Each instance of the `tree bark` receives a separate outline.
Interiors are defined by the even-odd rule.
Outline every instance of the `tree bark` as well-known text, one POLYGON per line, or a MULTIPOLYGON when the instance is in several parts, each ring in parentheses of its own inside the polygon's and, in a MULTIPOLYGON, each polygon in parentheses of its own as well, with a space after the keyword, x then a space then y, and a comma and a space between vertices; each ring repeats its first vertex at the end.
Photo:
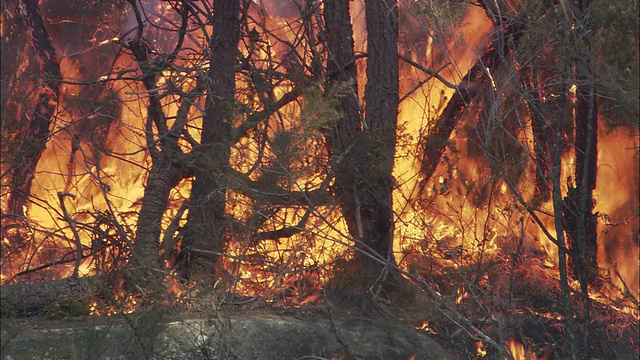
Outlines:
POLYGON ((357 92, 357 73, 353 48, 353 39, 348 0, 325 0, 324 15, 329 55, 327 66, 327 89, 340 83, 349 83, 349 91, 340 101, 342 115, 325 135, 335 174, 334 191, 340 205, 351 236, 356 240, 357 254, 353 261, 355 270, 345 276, 360 283, 356 292, 376 288, 389 280, 387 264, 394 264, 393 251, 393 211, 391 194, 394 183, 392 175, 395 151, 398 103, 399 99, 398 78, 398 16, 396 0, 370 1, 365 2, 368 39, 367 72, 367 83, 365 87, 366 119, 362 118, 357 92))
MULTIPOLYGON (((349 9, 349 0, 326 0, 324 6, 324 17, 326 29, 329 58, 327 62, 327 85, 328 89, 341 83, 349 83, 349 93, 340 98, 341 109, 343 113, 334 126, 325 136, 327 143, 327 149, 331 157, 342 157, 350 146, 357 133, 362 130, 362 121, 357 90, 357 71, 355 61, 353 34, 349 9)), ((341 182, 342 173, 337 173, 336 182, 341 182)), ((342 190, 348 192, 350 188, 342 190)))
MULTIPOLYGON (((128 43, 127 47, 132 53, 139 66, 142 73, 141 80, 148 92, 147 118, 145 122, 145 136, 152 162, 147 181, 137 222, 136 236, 133 244, 132 258, 126 269, 130 277, 126 280, 143 283, 150 294, 158 295, 163 292, 162 283, 164 276, 164 265, 160 256, 160 238, 162 217, 167 207, 171 189, 177 185, 179 181, 187 176, 183 170, 184 162, 184 154, 179 147, 176 136, 169 130, 161 101, 161 97, 157 85, 157 77, 162 70, 162 66, 156 66, 153 59, 149 59, 150 50, 141 40, 143 25, 141 14, 136 2, 131 0, 130 3, 135 13, 138 24, 137 35, 128 43), (155 139, 153 128, 154 124, 156 129, 159 140, 155 139)), ((175 51, 179 50, 179 44, 175 51)))
POLYGON ((353 186, 350 179, 352 175, 351 168, 356 161, 354 157, 355 151, 351 151, 354 142, 358 133, 362 132, 362 120, 357 90, 357 71, 355 61, 353 34, 349 9, 349 0, 326 0, 324 6, 324 16, 327 38, 327 45, 329 56, 327 63, 327 89, 329 93, 331 88, 349 82, 349 93, 339 99, 342 114, 333 127, 325 132, 325 136, 327 151, 332 161, 332 166, 335 170, 335 184, 333 188, 337 201, 340 206, 351 236, 358 239, 355 200, 353 196, 353 186))
POLYGON ((362 143, 367 142, 368 153, 364 154, 367 160, 356 170, 361 177, 354 190, 361 242, 368 256, 361 256, 366 275, 370 275, 375 285, 384 285, 390 280, 388 264, 396 265, 393 253, 394 225, 392 195, 395 180, 392 175, 395 154, 397 121, 399 96, 398 41, 398 0, 365 0, 365 18, 367 33, 367 83, 365 87, 365 97, 366 111, 363 129, 362 143), (381 263, 383 259, 387 264, 381 263))
POLYGON ((208 73, 209 85, 204 88, 208 93, 203 121, 201 144, 195 151, 200 162, 196 170, 189 205, 189 212, 181 252, 185 261, 182 265, 182 275, 187 278, 195 276, 202 277, 211 276, 214 266, 225 247, 228 225, 227 215, 225 210, 227 186, 226 177, 230 166, 231 126, 235 93, 235 77, 238 54, 238 45, 240 38, 240 0, 235 0, 214 2, 213 26, 214 31, 209 44, 211 66, 208 73))
POLYGON ((13 169, 8 204, 8 210, 11 215, 24 216, 23 208, 26 206, 37 163, 46 147, 46 143, 51 135, 50 129, 54 121, 54 115, 58 100, 61 77, 59 61, 56 52, 51 43, 50 37, 44 25, 38 6, 38 2, 34 0, 22 0, 20 4, 21 12, 27 27, 38 60, 41 66, 42 86, 38 94, 35 106, 32 112, 25 115, 28 126, 17 154, 11 165, 13 169))
POLYGON ((570 264, 576 277, 581 281, 594 284, 598 276, 597 257, 597 215, 592 212, 595 206, 593 195, 596 183, 597 171, 597 115, 598 109, 596 95, 594 66, 590 46, 590 40, 587 36, 585 12, 590 1, 575 1, 573 5, 574 15, 577 20, 574 32, 574 42, 579 54, 575 54, 576 78, 575 139, 574 149, 575 153, 575 187, 570 185, 568 195, 565 199, 566 204, 565 219, 569 243, 569 247, 578 257, 570 259, 570 264))
POLYGON ((575 143, 575 188, 570 186, 565 202, 565 221, 569 248, 574 252, 575 256, 570 259, 570 264, 579 281, 583 300, 581 321, 583 325, 579 332, 581 336, 581 358, 586 359, 590 351, 591 318, 590 313, 589 284, 596 285, 599 275, 597 263, 597 214, 592 213, 595 206, 593 194, 596 185, 597 171, 597 131, 598 109, 596 94, 595 54, 593 52, 591 36, 588 29, 588 17, 587 12, 592 0, 575 0, 572 5, 575 22, 572 40, 577 52, 575 60, 576 76, 575 143))

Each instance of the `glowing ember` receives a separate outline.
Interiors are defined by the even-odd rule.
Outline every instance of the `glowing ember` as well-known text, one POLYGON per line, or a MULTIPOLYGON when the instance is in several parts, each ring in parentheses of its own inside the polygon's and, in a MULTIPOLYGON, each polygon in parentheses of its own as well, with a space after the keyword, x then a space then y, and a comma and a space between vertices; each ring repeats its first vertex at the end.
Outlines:
POLYGON ((479 339, 476 343, 476 353, 479 358, 483 358, 487 353, 485 344, 480 340, 479 339))
POLYGON ((463 299, 467 297, 467 293, 465 289, 463 288, 459 288, 457 291, 457 296, 455 302, 456 304, 460 304, 461 303, 463 299))

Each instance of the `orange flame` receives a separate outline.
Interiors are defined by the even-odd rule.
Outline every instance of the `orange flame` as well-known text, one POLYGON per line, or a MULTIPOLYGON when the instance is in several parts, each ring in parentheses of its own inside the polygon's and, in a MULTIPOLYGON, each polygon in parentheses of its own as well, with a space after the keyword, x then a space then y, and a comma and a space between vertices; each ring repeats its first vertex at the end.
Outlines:
POLYGON ((486 347, 482 340, 478 340, 476 343, 476 351, 477 357, 482 358, 487 355, 486 347))
POLYGON ((514 360, 527 360, 525 349, 523 344, 519 342, 514 339, 512 339, 507 342, 509 353, 513 356, 514 360))

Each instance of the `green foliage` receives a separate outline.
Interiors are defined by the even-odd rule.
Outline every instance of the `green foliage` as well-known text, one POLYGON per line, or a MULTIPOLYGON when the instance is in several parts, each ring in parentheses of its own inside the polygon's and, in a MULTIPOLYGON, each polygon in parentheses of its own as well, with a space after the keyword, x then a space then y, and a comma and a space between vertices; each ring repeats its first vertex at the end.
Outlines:
POLYGON ((325 93, 318 87, 306 92, 299 116, 294 119, 286 128, 280 128, 271 135, 269 139, 270 149, 277 160, 277 164, 271 164, 271 168, 266 171, 272 174, 286 175, 283 170, 289 175, 295 177, 310 176, 318 173, 321 162, 318 156, 324 153, 323 143, 317 139, 321 139, 321 133, 331 128, 342 115, 340 100, 352 90, 352 86, 350 82, 334 83, 325 93))
POLYGON ((63 301, 57 302, 49 308, 44 311, 44 317, 50 319, 61 319, 65 318, 85 315, 88 313, 88 309, 87 305, 79 302, 75 302, 70 300, 63 301))
POLYGON ((415 17, 423 26, 432 27, 433 21, 439 21, 439 26, 452 27, 459 24, 463 20, 468 3, 460 1, 432 0, 419 0, 417 1, 407 1, 402 4, 405 9, 403 10, 415 17))
POLYGON ((607 1, 599 0, 594 3, 589 15, 589 34, 593 35, 598 75, 598 92, 600 96, 601 112, 605 120, 612 126, 628 125, 637 129, 640 125, 640 104, 638 100, 640 96, 640 29, 638 25, 640 20, 638 0, 623 0, 607 1))
POLYGON ((300 114, 300 122, 303 127, 309 130, 320 130, 328 128, 334 124, 343 115, 341 110, 340 101, 344 96, 349 96, 353 86, 352 82, 335 82, 323 92, 319 87, 314 88, 305 93, 305 102, 300 114))
MULTIPOLYGON (((583 25, 575 23, 559 6, 550 8, 542 2, 524 2, 520 13, 527 15, 526 22, 526 32, 518 47, 517 56, 522 65, 532 62, 536 65, 537 74, 545 81, 541 85, 543 94, 555 95, 568 91, 562 84, 575 84, 575 73, 577 72, 595 81, 602 118, 611 126, 639 126, 640 108, 638 100, 640 96, 640 66, 639 57, 640 37, 638 0, 619 0, 611 1, 597 0, 585 11, 583 25), (578 68, 573 67, 574 63, 579 64, 578 68)), ((551 115, 558 112, 553 103, 547 112, 551 115)))

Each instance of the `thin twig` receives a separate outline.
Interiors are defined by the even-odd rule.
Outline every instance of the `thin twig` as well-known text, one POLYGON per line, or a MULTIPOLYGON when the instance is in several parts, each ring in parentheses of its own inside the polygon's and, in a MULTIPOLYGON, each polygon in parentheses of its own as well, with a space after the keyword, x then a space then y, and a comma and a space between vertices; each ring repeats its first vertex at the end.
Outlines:
POLYGON ((67 210, 65 205, 64 198, 68 196, 75 200, 76 199, 76 195, 66 192, 59 192, 57 193, 63 215, 64 220, 68 223, 73 233, 76 244, 76 259, 73 273, 71 277, 78 278, 79 273, 79 269, 83 256, 83 252, 81 240, 78 232, 76 228, 76 222, 72 219, 67 210))
POLYGON ((640 303, 639 302, 632 293, 623 279, 617 269, 616 268, 615 273, 616 275, 619 279, 623 285, 626 294, 629 299, 634 303, 636 307, 640 307, 640 303))

